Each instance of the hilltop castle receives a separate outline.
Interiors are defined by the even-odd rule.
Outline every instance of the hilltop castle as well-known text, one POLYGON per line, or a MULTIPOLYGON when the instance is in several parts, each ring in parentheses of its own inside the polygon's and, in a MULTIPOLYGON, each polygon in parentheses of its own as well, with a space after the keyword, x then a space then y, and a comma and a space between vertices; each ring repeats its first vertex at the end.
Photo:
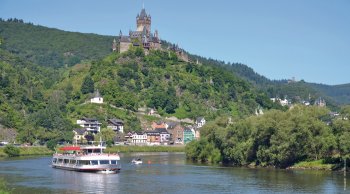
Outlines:
MULTIPOLYGON (((161 41, 158 34, 157 29, 153 34, 151 31, 151 15, 147 14, 145 9, 143 8, 139 14, 137 15, 136 20, 137 27, 136 31, 129 31, 129 35, 123 35, 121 30, 118 39, 118 43, 115 38, 113 41, 112 48, 113 52, 117 52, 122 53, 127 51, 131 47, 141 47, 144 49, 146 56, 150 50, 163 50, 161 41)), ((171 50, 175 52, 180 59, 187 62, 189 61, 188 57, 184 50, 180 48, 176 45, 172 45, 166 50, 171 50)))

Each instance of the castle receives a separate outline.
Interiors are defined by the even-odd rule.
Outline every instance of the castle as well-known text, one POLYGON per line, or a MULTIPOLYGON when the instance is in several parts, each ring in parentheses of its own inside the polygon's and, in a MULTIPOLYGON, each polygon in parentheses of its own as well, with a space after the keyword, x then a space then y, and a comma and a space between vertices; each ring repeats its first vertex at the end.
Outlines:
MULTIPOLYGON (((127 51, 131 47, 141 47, 144 49, 146 56, 150 50, 163 50, 161 41, 158 34, 157 29, 153 34, 151 31, 151 15, 147 14, 145 9, 143 8, 139 14, 137 15, 136 20, 137 27, 136 31, 129 31, 129 35, 123 35, 121 30, 118 37, 119 41, 117 42, 115 38, 113 41, 112 48, 113 52, 117 52, 122 53, 127 51)), ((172 45, 166 49, 173 51, 177 54, 178 58, 186 62, 190 62, 189 61, 188 57, 184 50, 180 48, 176 45, 172 45)))

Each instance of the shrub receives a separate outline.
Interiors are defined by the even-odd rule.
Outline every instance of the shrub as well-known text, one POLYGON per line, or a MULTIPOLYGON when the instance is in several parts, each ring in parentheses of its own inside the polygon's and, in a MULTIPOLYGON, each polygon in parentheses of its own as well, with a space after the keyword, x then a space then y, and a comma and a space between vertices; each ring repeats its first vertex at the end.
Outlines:
POLYGON ((15 145, 6 145, 5 149, 4 147, 4 152, 10 157, 12 157, 19 156, 20 152, 20 149, 19 148, 14 146, 15 145))
POLYGON ((54 151, 57 144, 58 143, 57 140, 49 140, 46 144, 47 148, 54 151))

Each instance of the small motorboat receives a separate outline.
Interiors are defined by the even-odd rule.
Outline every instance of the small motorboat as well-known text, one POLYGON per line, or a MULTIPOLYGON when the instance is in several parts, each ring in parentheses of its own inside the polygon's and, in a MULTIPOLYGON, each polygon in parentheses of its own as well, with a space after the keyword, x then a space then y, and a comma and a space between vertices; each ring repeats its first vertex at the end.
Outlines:
POLYGON ((142 164, 143 162, 141 158, 136 158, 138 159, 134 159, 130 162, 133 164, 142 164))

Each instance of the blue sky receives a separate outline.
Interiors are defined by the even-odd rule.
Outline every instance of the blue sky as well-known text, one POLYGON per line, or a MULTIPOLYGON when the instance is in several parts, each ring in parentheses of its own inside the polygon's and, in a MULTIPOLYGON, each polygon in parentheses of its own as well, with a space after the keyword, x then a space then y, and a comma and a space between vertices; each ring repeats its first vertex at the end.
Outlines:
MULTIPOLYGON (((152 30, 158 29, 161 38, 171 42, 175 43, 191 53, 228 62, 241 62, 251 67, 258 73, 272 79, 287 79, 292 77, 310 82, 330 84, 337 84, 350 83, 350 0, 292 0, 218 0, 214 1, 192 0, 144 0, 146 11, 152 15, 152 30)), ((5 19, 14 17, 38 24, 70 31, 93 33, 104 35, 118 35, 120 29, 125 33, 136 28, 135 17, 142 7, 143 0, 61 0, 57 1, 27 0, 0 0, 0 17, 5 19)))

